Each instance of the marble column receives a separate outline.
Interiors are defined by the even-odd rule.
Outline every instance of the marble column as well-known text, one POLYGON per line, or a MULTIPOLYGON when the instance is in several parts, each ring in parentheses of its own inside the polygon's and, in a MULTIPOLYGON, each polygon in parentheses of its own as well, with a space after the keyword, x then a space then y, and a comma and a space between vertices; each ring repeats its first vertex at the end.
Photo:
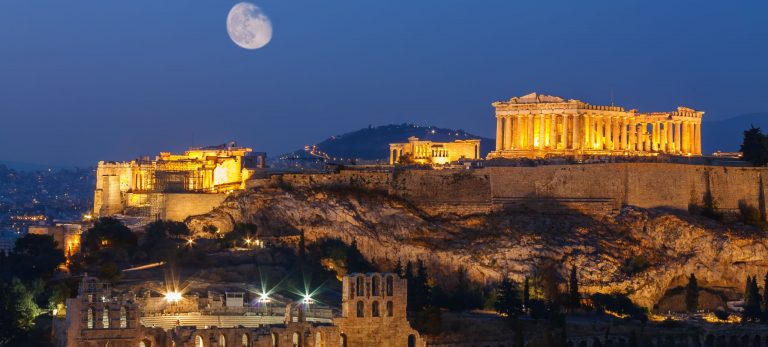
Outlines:
POLYGON ((511 116, 507 116, 504 120, 505 125, 504 134, 503 148, 506 150, 510 150, 514 148, 513 146, 512 139, 513 131, 512 122, 512 118, 511 116))
POLYGON ((557 117, 557 114, 552 114, 550 117, 550 129, 548 143, 547 142, 548 147, 552 149, 556 149, 558 145, 557 117))
POLYGON ((667 122, 661 122, 660 125, 660 142, 659 151, 662 152, 667 152, 667 133, 668 127, 667 122), (662 124, 663 125, 663 129, 661 129, 662 124))
POLYGON ((543 149, 545 148, 546 130, 546 126, 545 115, 540 113, 539 118, 539 136, 538 147, 539 149, 543 149))
POLYGON ((524 121, 522 116, 517 114, 515 123, 516 127, 515 132, 515 139, 516 137, 515 147, 518 149, 524 149, 524 141, 525 137, 524 126, 524 121))
POLYGON ((611 116, 606 116, 605 119, 606 119, 605 126, 605 143, 604 148, 608 150, 612 150, 613 148, 613 117, 611 116))
POLYGON ((647 128, 647 127, 646 123, 642 122, 638 123, 639 127, 637 130, 637 150, 639 151, 643 151, 645 147, 644 138, 644 134, 647 128))
POLYGON ((530 114, 528 117, 527 131, 528 133, 526 147, 529 149, 533 149, 534 143, 534 115, 530 114))
POLYGON ((680 122, 678 121, 672 121, 673 125, 672 129, 673 133, 673 152, 678 153, 682 151, 681 143, 680 138, 680 122))
POLYGON ((666 146, 665 150, 669 153, 674 152, 674 150, 672 138, 672 130, 673 126, 671 121, 666 121, 665 124, 666 142, 666 146))
POLYGON ((591 140, 592 137, 591 132, 591 118, 589 114, 584 114, 582 117, 583 121, 584 137, 582 142, 583 144, 583 148, 589 150, 587 149, 592 149, 591 140))
POLYGON ((569 149, 569 138, 571 134, 569 133, 568 129, 568 125, 569 119, 568 114, 563 114, 562 117, 562 131, 561 129, 562 134, 561 138, 562 144, 562 148, 565 149, 569 149))
POLYGON ((501 116, 497 116, 497 121, 496 142, 496 149, 497 151, 501 151, 503 149, 502 144, 503 146, 503 119, 501 116))
POLYGON ((627 118, 625 117, 621 117, 620 121, 621 125, 621 132, 620 137, 621 144, 619 149, 622 150, 626 150, 628 145, 627 136, 627 118))
POLYGON ((694 151, 695 154, 700 155, 702 154, 701 145, 701 123, 694 123, 695 130, 694 131, 695 136, 694 151))
POLYGON ((631 151, 635 151, 636 133, 635 134, 636 128, 636 122, 634 118, 630 118, 629 120, 628 137, 627 135, 628 150, 631 151))
POLYGON ((580 138, 581 131, 579 130, 580 122, 580 117, 578 113, 577 113, 573 115, 572 138, 572 147, 573 149, 577 149, 581 148, 581 136, 580 138))

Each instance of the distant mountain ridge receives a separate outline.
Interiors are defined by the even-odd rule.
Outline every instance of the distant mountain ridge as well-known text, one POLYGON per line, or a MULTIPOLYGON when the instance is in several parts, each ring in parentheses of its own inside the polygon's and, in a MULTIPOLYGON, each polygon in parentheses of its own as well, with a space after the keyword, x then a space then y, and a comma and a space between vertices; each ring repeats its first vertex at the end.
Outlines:
MULTIPOLYGON (((371 160, 383 160, 388 158, 389 143, 407 142, 409 137, 414 136, 420 139, 444 142, 466 139, 481 139, 481 154, 484 158, 489 151, 493 149, 493 139, 475 135, 460 129, 450 129, 431 126, 422 126, 411 124, 389 125, 370 127, 330 137, 315 145, 317 149, 332 158, 337 158, 371 160)), ((307 151, 300 149, 283 156, 298 155, 305 155, 307 151)))
POLYGON ((742 115, 718 121, 706 121, 706 117, 702 124, 702 148, 703 154, 708 155, 716 151, 720 151, 731 152, 738 151, 743 140, 743 132, 749 129, 751 125, 758 127, 765 133, 768 131, 768 112, 761 112, 742 115))

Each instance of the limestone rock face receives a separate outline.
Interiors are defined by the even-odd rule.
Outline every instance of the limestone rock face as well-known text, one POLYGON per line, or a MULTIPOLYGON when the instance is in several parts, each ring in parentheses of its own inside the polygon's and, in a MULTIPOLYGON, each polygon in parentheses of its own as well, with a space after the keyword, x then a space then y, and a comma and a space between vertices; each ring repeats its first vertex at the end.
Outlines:
POLYGON ((197 237, 213 237, 208 226, 214 226, 221 232, 229 232, 237 222, 255 223, 260 233, 279 235, 304 231, 307 242, 325 238, 337 238, 349 243, 354 241, 365 256, 381 265, 402 261, 423 259, 438 281, 452 282, 451 274, 463 266, 472 279, 481 283, 496 281, 507 274, 519 281, 534 275, 543 264, 552 264, 565 279, 572 265, 578 269, 582 290, 589 292, 626 292, 637 303, 650 308, 662 297, 667 289, 685 284, 690 273, 695 273, 702 287, 743 291, 747 274, 763 276, 768 267, 768 245, 762 233, 745 227, 730 229, 718 222, 682 212, 624 207, 617 214, 592 216, 576 213, 547 214, 494 212, 487 214, 458 215, 450 214, 438 217, 424 213, 405 200, 380 192, 352 189, 286 189, 274 187, 259 187, 252 190, 232 195, 219 207, 207 214, 188 218, 187 224, 197 237))

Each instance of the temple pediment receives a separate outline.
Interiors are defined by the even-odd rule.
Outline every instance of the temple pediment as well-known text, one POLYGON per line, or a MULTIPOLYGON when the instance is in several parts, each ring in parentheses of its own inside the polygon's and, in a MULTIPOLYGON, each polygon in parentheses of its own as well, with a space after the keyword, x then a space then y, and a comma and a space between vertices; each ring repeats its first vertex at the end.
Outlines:
POLYGON ((563 98, 556 96, 541 94, 535 92, 519 97, 514 97, 509 100, 509 103, 525 104, 532 103, 561 103, 566 102, 563 98))

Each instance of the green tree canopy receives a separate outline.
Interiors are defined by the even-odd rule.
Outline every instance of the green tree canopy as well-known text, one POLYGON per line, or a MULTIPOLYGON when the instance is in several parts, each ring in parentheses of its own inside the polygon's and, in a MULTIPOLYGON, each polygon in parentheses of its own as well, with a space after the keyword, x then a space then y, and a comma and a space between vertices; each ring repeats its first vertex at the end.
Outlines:
MULTIPOLYGON (((18 277, 26 282, 39 278, 47 278, 51 276, 60 264, 66 260, 63 251, 56 248, 56 244, 52 237, 47 235, 27 234, 17 240, 14 249, 8 259, 2 263, 11 267, 10 273, 3 271, 6 275, 18 277)), ((8 280, 11 278, 6 278, 3 280, 8 280)))
POLYGON ((96 252, 102 249, 108 248, 125 249, 130 255, 137 248, 137 236, 117 219, 109 217, 102 217, 95 221, 94 226, 83 233, 83 250, 90 253, 96 252))
POLYGON ((504 278, 498 287, 496 300, 494 307, 498 312, 507 316, 508 317, 514 317, 522 312, 522 304, 519 289, 517 283, 508 278, 504 278))

